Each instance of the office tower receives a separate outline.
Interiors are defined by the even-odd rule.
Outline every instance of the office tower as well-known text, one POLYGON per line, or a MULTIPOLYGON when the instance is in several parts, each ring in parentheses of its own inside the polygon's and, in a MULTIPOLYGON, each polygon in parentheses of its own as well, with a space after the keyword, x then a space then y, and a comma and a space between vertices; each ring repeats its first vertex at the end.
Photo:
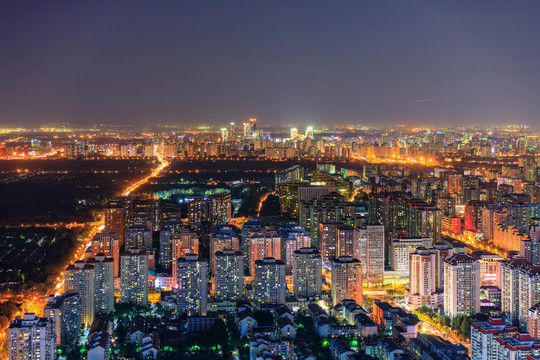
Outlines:
POLYGON ((362 264, 364 277, 363 281, 369 284, 382 284, 384 277, 384 254, 385 250, 384 243, 384 225, 364 225, 360 230, 360 235, 359 240, 355 245, 354 254, 354 258, 358 259, 362 259, 362 264))
POLYGON ((265 258, 270 258, 281 259, 281 239, 277 232, 268 230, 264 228, 260 230, 249 234, 250 242, 250 273, 253 277, 254 273, 255 263, 257 260, 261 260, 265 258))
POLYGON ((512 258, 500 263, 501 279, 501 310, 506 321, 514 325, 518 325, 519 309, 519 270, 528 268, 531 264, 523 258, 512 258))
POLYGON ((495 318, 489 317, 487 321, 483 322, 475 322, 471 324, 471 360, 499 360, 498 354, 496 348, 497 339, 506 336, 512 336, 518 332, 517 327, 505 323, 502 318, 495 318))
POLYGON ((203 223, 207 223, 210 228, 216 225, 223 224, 228 224, 230 221, 232 208, 231 197, 228 195, 212 195, 202 199, 195 199, 188 204, 188 224, 196 230, 200 230, 203 223))
POLYGON ((199 254, 199 239, 197 234, 187 229, 180 229, 173 237, 171 242, 173 269, 172 273, 173 279, 177 279, 176 260, 189 254, 199 254))
POLYGON ((322 259, 320 253, 317 249, 309 247, 304 247, 293 252, 292 270, 293 280, 293 294, 298 298, 304 298, 317 297, 322 294, 322 259))
POLYGON ((436 255, 425 247, 418 247, 415 252, 409 254, 409 299, 409 303, 414 310, 424 305, 433 308, 437 308, 436 280, 435 273, 436 255))
POLYGON ((125 239, 126 219, 126 212, 125 207, 118 202, 112 202, 109 206, 105 208, 104 214, 105 222, 105 229, 118 235, 120 242, 121 247, 124 243, 125 239))
POLYGON ((298 129, 296 128, 291 128, 290 131, 290 137, 291 139, 295 138, 298 134, 298 129))
POLYGON ((400 274, 401 276, 409 274, 409 255, 415 252, 417 248, 421 247, 426 248, 432 248, 433 243, 431 238, 401 238, 392 240, 389 249, 389 255, 390 265, 394 271, 400 274))
POLYGON ((56 346, 62 346, 69 345, 80 336, 81 318, 81 314, 80 297, 78 293, 73 293, 69 292, 55 297, 51 295, 44 310, 44 316, 53 319, 53 327, 56 338, 56 346))
POLYGON ((231 249, 236 251, 240 251, 240 243, 239 238, 235 231, 229 226, 220 228, 210 239, 210 252, 211 268, 213 272, 215 263, 214 254, 217 252, 222 251, 226 249, 231 249))
POLYGON ((319 231, 318 233, 322 259, 325 264, 329 265, 331 259, 337 257, 338 228, 344 225, 340 223, 319 223, 319 231))
POLYGON ((207 262, 204 258, 200 258, 195 254, 189 254, 184 257, 177 259, 177 281, 178 285, 177 302, 177 309, 180 314, 184 313, 189 316, 198 315, 206 315, 207 297, 207 262))
POLYGON ((7 336, 8 338, 8 348, 9 360, 52 360, 56 358, 56 342, 52 318, 42 318, 38 317, 33 313, 26 313, 22 319, 18 317, 13 321, 9 327, 7 336))
POLYGON ((254 273, 252 286, 253 286, 255 298, 261 303, 277 302, 281 303, 285 303, 286 284, 285 279, 285 263, 272 257, 265 257, 264 259, 256 260, 254 264, 254 273))
POLYGON ((436 261, 435 266, 436 287, 437 291, 444 289, 444 261, 448 259, 453 256, 453 248, 449 248, 445 243, 435 243, 433 247, 429 250, 434 253, 436 261))
POLYGON ((152 247, 152 232, 147 226, 142 223, 137 222, 127 228, 125 238, 125 245, 126 249, 148 249, 152 247))
POLYGON ((519 278, 519 309, 518 320, 520 329, 523 329, 529 332, 528 325, 528 315, 529 309, 540 302, 540 266, 536 265, 530 265, 529 267, 520 269, 518 274, 519 278))
POLYGON ((98 254, 104 254, 104 256, 114 259, 114 277, 119 277, 119 265, 120 243, 120 239, 118 235, 114 232, 108 230, 104 230, 96 234, 95 234, 91 242, 91 257, 94 257, 98 254))
POLYGON ((359 305, 363 304, 362 287, 362 274, 363 270, 360 261, 350 256, 343 256, 331 260, 332 267, 331 278, 331 292, 333 304, 334 305, 345 299, 351 299, 356 301, 359 305))
POLYGON ((480 311, 480 264, 470 256, 465 254, 456 254, 444 261, 443 267, 444 269, 444 313, 451 318, 457 315, 461 315, 474 314, 480 311))
POLYGON ((87 260, 86 264, 94 266, 95 281, 94 286, 95 291, 94 296, 94 315, 96 316, 100 314, 108 314, 114 311, 114 278, 115 264, 113 258, 106 257, 102 254, 98 254, 94 257, 87 260))
POLYGON ((146 306, 148 303, 148 257, 144 250, 132 249, 128 252, 121 253, 121 293, 120 302, 131 303, 146 306))
POLYGON ((86 326, 90 326, 94 319, 95 303, 94 305, 95 293, 95 269, 93 265, 87 264, 83 261, 77 261, 73 264, 68 266, 65 270, 65 277, 64 288, 65 292, 72 292, 79 293, 80 297, 81 313, 81 323, 86 326))
POLYGON ((320 223, 341 222, 351 226, 354 222, 355 215, 354 204, 346 201, 345 197, 337 192, 332 192, 315 199, 299 201, 299 224, 310 236, 314 245, 318 245, 318 232, 320 223))
POLYGON ((481 232, 483 228, 482 227, 482 210, 484 206, 483 202, 477 201, 469 201, 465 206, 465 230, 477 232, 481 232))
POLYGON ((281 236, 283 240, 282 247, 282 251, 283 253, 281 258, 283 259, 286 265, 286 275, 292 275, 294 253, 295 251, 305 247, 311 247, 311 239, 307 233, 304 229, 295 224, 287 224, 280 230, 281 236))
POLYGON ((214 295, 216 299, 234 301, 239 300, 242 296, 244 288, 244 256, 242 252, 229 249, 216 252, 214 255, 215 262, 214 277, 214 295))

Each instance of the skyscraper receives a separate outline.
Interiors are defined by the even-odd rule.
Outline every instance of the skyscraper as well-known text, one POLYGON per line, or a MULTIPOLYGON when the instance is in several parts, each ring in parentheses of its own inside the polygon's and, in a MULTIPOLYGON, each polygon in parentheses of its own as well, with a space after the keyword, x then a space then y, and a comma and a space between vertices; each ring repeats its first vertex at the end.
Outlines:
POLYGON ((216 252, 214 255, 215 262, 214 279, 214 294, 216 299, 223 300, 235 301, 241 298, 244 290, 244 256, 242 252, 229 249, 216 252))
POLYGON ((136 249, 132 249, 128 252, 121 253, 121 296, 120 298, 121 302, 130 303, 146 306, 148 303, 148 256, 144 251, 136 249))
POLYGON ((33 313, 26 313, 23 318, 17 317, 11 324, 8 330, 8 351, 10 360, 52 360, 56 358, 56 346, 55 335, 53 327, 53 319, 45 317, 43 318, 38 317, 33 313))
POLYGON ((65 270, 65 277, 64 288, 65 292, 72 292, 79 293, 80 297, 81 315, 81 322, 83 325, 90 326, 94 320, 95 304, 94 305, 95 297, 95 269, 93 265, 87 264, 83 261, 77 261, 73 264, 68 266, 65 270))
POLYGON ((317 249, 309 247, 304 247, 294 251, 292 272, 293 278, 293 294, 298 298, 303 298, 316 297, 322 295, 322 259, 320 253, 317 249))
POLYGON ((184 257, 177 259, 177 281, 178 285, 177 302, 177 309, 180 314, 184 313, 190 316, 195 315, 206 315, 207 297, 207 262, 204 258, 200 258, 195 254, 189 254, 184 257))
POLYGON ((331 291, 333 306, 345 299, 352 299, 361 305, 363 304, 362 285, 362 274, 363 270, 360 261, 350 256, 342 256, 331 261, 332 266, 331 279, 331 291))
POLYGON ((409 302, 412 308, 416 309, 424 305, 435 309, 437 304, 435 268, 436 260, 436 255, 425 247, 420 247, 414 252, 409 254, 409 302))
POLYGON ((457 315, 461 315, 474 314, 480 311, 480 264, 467 254, 455 254, 444 262, 444 313, 451 318, 457 315))
POLYGON ((285 263, 272 257, 266 257, 265 259, 254 261, 254 271, 253 286, 255 297, 260 303, 276 302, 285 303, 286 282, 285 281, 285 263))
POLYGON ((125 237, 126 219, 126 210, 124 206, 117 201, 110 203, 108 207, 105 208, 105 229, 115 233, 119 236, 120 246, 124 244, 125 237))

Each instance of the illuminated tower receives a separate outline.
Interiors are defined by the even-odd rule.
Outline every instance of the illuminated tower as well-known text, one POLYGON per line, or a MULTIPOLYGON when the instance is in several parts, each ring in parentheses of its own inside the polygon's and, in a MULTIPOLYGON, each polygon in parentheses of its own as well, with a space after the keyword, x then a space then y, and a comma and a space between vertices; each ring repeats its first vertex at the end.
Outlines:
POLYGON ((178 285, 177 304, 177 309, 180 314, 184 313, 190 316, 197 315, 206 315, 207 299, 207 262, 204 258, 200 258, 195 254, 189 254, 177 260, 177 281, 178 285))
POLYGON ((296 128, 291 128, 290 133, 290 135, 291 139, 292 139, 298 135, 298 129, 296 128))

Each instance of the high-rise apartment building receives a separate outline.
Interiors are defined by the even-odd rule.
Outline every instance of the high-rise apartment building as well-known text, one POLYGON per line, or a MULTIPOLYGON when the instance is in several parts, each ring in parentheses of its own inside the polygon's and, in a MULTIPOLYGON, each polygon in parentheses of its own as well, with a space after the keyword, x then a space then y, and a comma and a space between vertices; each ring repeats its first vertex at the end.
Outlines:
POLYGON ((207 261, 195 254, 189 254, 184 257, 177 258, 177 281, 178 285, 177 302, 177 309, 179 313, 184 313, 190 316, 197 315, 206 315, 207 299, 207 261))
POLYGON ((316 249, 311 247, 304 247, 294 251, 292 264, 293 288, 293 294, 298 298, 304 298, 317 297, 322 294, 322 260, 320 252, 316 249))
POLYGON ((8 342, 8 352, 9 360, 54 360, 56 357, 56 342, 52 319, 46 317, 42 318, 38 317, 33 313, 26 313, 23 318, 17 317, 11 324, 8 330, 7 338, 8 342))
POLYGON ((529 267, 520 269, 519 272, 519 304, 518 323, 520 328, 529 331, 528 326, 528 317, 529 309, 531 308, 540 302, 540 266, 536 265, 530 265, 529 267))
POLYGON ((412 308, 416 309, 424 305, 435 309, 437 305, 436 282, 435 270, 436 260, 436 255, 425 247, 418 247, 415 252, 409 254, 409 302, 412 308))
POLYGON ((254 269, 253 286, 255 298, 261 303, 276 302, 285 303, 286 282, 285 281, 285 263, 272 257, 267 257, 260 260, 259 259, 254 262, 254 269))
POLYGON ((198 235, 194 232, 187 229, 179 229, 173 237, 171 241, 171 246, 173 266, 173 272, 172 270, 173 279, 177 278, 176 262, 179 258, 187 256, 189 254, 199 254, 199 239, 198 235))
POLYGON ((394 271, 402 275, 409 275, 409 255, 415 252, 418 247, 430 248, 433 246, 433 242, 431 238, 400 238, 392 240, 392 241, 389 247, 389 255, 390 265, 394 271))
POLYGON ((333 306, 345 299, 351 299, 355 300, 357 304, 363 304, 362 287, 362 274, 363 270, 360 261, 350 256, 342 256, 342 257, 331 259, 332 268, 331 277, 331 291, 333 306))
POLYGON ((226 249, 231 249, 236 251, 240 251, 240 242, 239 237, 235 231, 230 226, 220 228, 220 229, 210 237, 210 246, 209 244, 210 252, 211 268, 213 272, 214 270, 215 260, 214 256, 216 252, 222 251, 226 249))
POLYGON ((125 249, 139 249, 143 250, 148 249, 152 247, 152 232, 149 227, 142 223, 137 222, 130 226, 126 229, 125 240, 125 249))
POLYGON ((95 234, 91 242, 91 257, 94 257, 98 254, 104 254, 105 257, 112 258, 114 261, 114 277, 119 277, 119 265, 120 243, 120 239, 117 233, 108 230, 104 230, 96 234, 95 234))
POLYGON ((100 314, 108 314, 114 311, 114 279, 115 263, 113 258, 106 257, 102 254, 98 254, 94 257, 87 260, 86 264, 94 266, 95 281, 94 282, 94 315, 96 316, 100 314))
POLYGON ((349 225, 353 225, 355 216, 354 204, 346 201, 345 197, 337 192, 332 192, 315 199, 299 201, 299 225, 310 235, 313 244, 318 246, 318 238, 319 224, 332 222, 343 223, 349 225))
POLYGON ((385 246, 384 247, 385 231, 383 225, 365 225, 360 228, 359 241, 356 242, 353 257, 356 259, 361 259, 363 270, 363 281, 368 284, 382 284, 384 278, 385 246))
POLYGON ((214 273, 214 295, 216 299, 234 301, 239 300, 242 296, 244 288, 244 256, 242 252, 229 249, 216 252, 214 255, 215 266, 214 273))
POLYGON ((516 257, 516 258, 507 259, 506 261, 501 262, 500 266, 501 276, 501 310, 504 315, 505 321, 514 325, 518 325, 519 311, 519 281, 520 277, 519 274, 521 269, 527 269, 531 264, 523 258, 516 257))
POLYGON ((126 220, 126 210, 124 206, 118 202, 112 202, 109 206, 105 208, 104 213, 104 217, 105 229, 118 235, 120 242, 121 247, 124 243, 125 238, 126 220))
POLYGON ((216 225, 223 224, 228 224, 230 221, 232 208, 231 197, 228 195, 214 195, 201 199, 195 199, 188 204, 188 224, 196 230, 200 229, 202 224, 207 222, 210 228, 216 225))
POLYGON ((250 274, 254 276, 255 261, 267 258, 281 259, 281 238, 276 231, 267 230, 266 227, 260 230, 249 233, 250 245, 250 254, 249 258, 250 264, 250 274))
POLYGON ((121 302, 130 303, 146 306, 148 303, 148 257, 145 251, 137 249, 132 249, 128 252, 125 252, 120 255, 121 261, 121 302))
POLYGON ((444 270, 444 311, 447 316, 452 317, 459 315, 475 314, 480 311, 480 264, 467 254, 455 254, 444 262, 443 266, 444 270))
POLYGON ((497 360, 499 359, 496 347, 497 339, 501 337, 512 336, 518 332, 517 327, 505 323, 502 318, 494 318, 490 317, 486 322, 475 322, 471 324, 471 360, 497 360))
POLYGON ((307 233, 304 229, 294 224, 288 224, 280 230, 283 242, 282 243, 282 258, 286 265, 286 274, 291 276, 293 267, 293 262, 295 251, 305 247, 311 247, 311 239, 307 233))
POLYGON ((58 296, 51 296, 44 310, 44 316, 53 319, 53 328, 56 338, 56 342, 57 346, 63 346, 72 344, 80 335, 81 319, 80 297, 78 293, 72 293, 68 292, 58 296))
POLYGON ((64 287, 65 292, 72 292, 79 293, 80 297, 81 315, 81 323, 86 326, 90 326, 94 320, 95 308, 95 282, 96 278, 94 266, 83 261, 76 261, 74 264, 70 265, 65 269, 64 276, 65 280, 64 287))

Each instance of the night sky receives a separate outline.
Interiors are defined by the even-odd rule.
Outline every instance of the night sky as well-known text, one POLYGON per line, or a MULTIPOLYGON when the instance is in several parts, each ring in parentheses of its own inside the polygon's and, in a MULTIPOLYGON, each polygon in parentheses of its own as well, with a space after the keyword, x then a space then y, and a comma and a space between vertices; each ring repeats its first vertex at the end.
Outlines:
POLYGON ((0 125, 33 125, 60 122, 79 124, 119 123, 148 124, 223 124, 256 116, 263 125, 279 124, 318 125, 344 124, 479 125, 514 123, 540 125, 540 1, 382 1, 368 0, 330 1, 220 0, 162 1, 23 1, 1 1, 0 8, 0 125))

